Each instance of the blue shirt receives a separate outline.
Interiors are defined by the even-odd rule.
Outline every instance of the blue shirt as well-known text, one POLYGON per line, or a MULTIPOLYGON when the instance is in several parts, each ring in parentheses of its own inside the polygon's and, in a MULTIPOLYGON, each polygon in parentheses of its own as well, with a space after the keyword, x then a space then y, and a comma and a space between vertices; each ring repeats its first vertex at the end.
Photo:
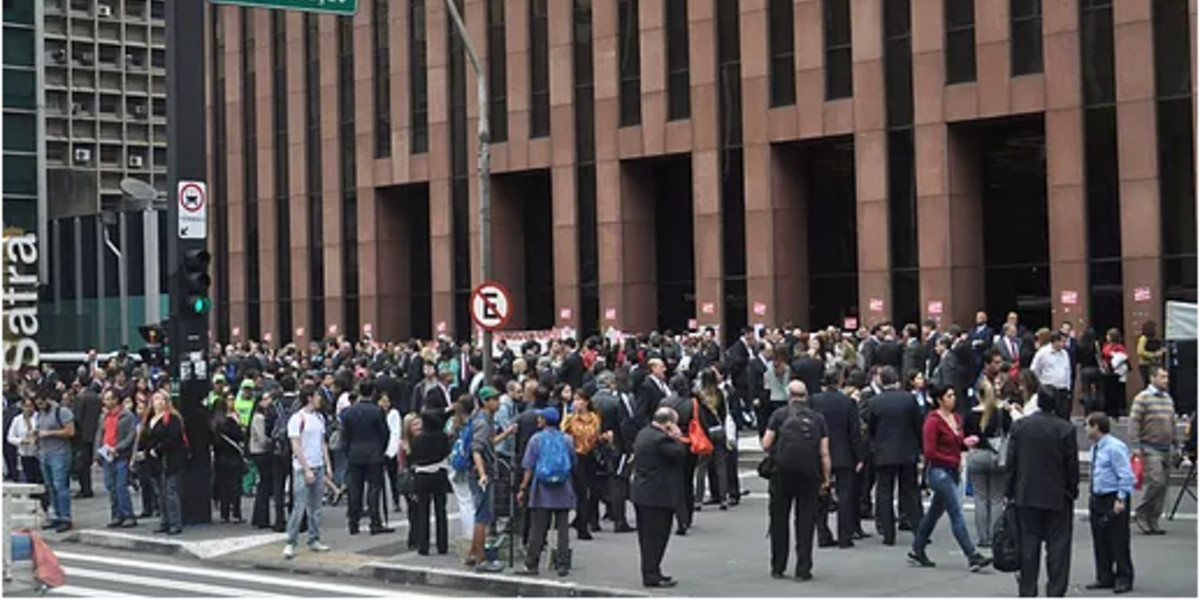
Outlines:
POLYGON ((1121 498, 1127 501, 1132 496, 1135 481, 1130 462, 1130 453, 1128 447, 1120 440, 1110 435, 1105 434, 1093 445, 1091 461, 1092 469, 1091 484, 1092 492, 1097 495, 1114 493, 1118 493, 1121 498))

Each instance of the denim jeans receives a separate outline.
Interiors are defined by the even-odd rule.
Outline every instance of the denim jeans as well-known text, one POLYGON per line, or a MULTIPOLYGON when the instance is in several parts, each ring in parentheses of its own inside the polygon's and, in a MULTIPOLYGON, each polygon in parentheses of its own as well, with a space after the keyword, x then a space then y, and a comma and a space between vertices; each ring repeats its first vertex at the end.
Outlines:
POLYGON ((307 483, 302 469, 294 469, 292 481, 293 493, 293 507, 287 523, 287 543, 293 545, 297 544, 301 522, 306 513, 308 518, 308 541, 310 545, 320 541, 319 523, 324 489, 324 474, 325 468, 321 466, 312 469, 315 476, 312 484, 307 483))
POLYGON ((180 474, 167 475, 164 467, 158 491, 161 515, 161 526, 169 531, 182 530, 181 506, 179 492, 179 484, 180 474))
POLYGON ((70 452, 62 452, 41 456, 42 477, 55 512, 53 522, 60 522, 71 523, 70 475, 72 462, 72 456, 70 452))
POLYGON ((931 467, 928 471, 927 482, 933 493, 933 499, 930 507, 922 519, 913 541, 912 549, 917 552, 923 552, 936 525, 944 512, 949 515, 952 532, 965 556, 970 557, 975 555, 976 551, 968 533, 959 499, 959 471, 940 467, 931 467))
POLYGON ((113 521, 124 519, 133 519, 134 517, 129 487, 129 460, 124 458, 118 458, 110 462, 103 462, 104 484, 110 499, 110 511, 113 521))

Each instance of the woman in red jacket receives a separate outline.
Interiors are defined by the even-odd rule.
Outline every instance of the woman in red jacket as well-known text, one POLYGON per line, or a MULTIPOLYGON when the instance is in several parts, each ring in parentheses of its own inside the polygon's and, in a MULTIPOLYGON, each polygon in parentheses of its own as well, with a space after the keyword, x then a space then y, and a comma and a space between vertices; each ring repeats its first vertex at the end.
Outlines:
POLYGON ((930 394, 936 409, 928 414, 923 426, 923 450, 927 466, 927 483, 933 493, 931 506, 922 519, 913 541, 912 549, 907 555, 910 561, 922 567, 932 567, 936 566, 926 555, 925 550, 932 532, 944 512, 949 514, 952 531, 964 555, 968 557, 970 570, 976 572, 991 563, 991 559, 980 555, 971 541, 964 519, 958 493, 960 460, 963 452, 978 443, 978 438, 971 436, 964 439, 962 418, 955 412, 956 396, 953 387, 936 386, 930 394))

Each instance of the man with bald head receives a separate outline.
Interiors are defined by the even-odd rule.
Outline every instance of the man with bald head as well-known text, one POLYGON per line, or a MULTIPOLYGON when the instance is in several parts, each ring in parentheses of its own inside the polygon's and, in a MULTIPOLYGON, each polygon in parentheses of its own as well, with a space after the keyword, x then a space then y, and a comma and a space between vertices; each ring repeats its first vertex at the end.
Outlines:
POLYGON ((638 538, 641 557, 641 574, 644 587, 673 588, 677 582, 661 572, 661 564, 670 536, 671 524, 675 513, 684 503, 684 465, 689 452, 687 447, 681 440, 683 435, 678 424, 679 417, 673 408, 661 407, 655 410, 650 424, 638 433, 633 445, 633 472, 630 497, 636 508, 638 538))

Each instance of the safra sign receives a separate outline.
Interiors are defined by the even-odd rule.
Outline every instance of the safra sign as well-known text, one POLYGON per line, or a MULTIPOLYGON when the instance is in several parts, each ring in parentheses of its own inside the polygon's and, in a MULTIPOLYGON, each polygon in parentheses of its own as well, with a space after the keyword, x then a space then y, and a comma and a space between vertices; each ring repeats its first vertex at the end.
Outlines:
POLYGON ((38 315, 38 246, 36 234, 5 235, 3 239, 3 302, 4 324, 3 339, 4 345, 3 364, 6 369, 39 364, 40 353, 36 338, 39 328, 38 315))

